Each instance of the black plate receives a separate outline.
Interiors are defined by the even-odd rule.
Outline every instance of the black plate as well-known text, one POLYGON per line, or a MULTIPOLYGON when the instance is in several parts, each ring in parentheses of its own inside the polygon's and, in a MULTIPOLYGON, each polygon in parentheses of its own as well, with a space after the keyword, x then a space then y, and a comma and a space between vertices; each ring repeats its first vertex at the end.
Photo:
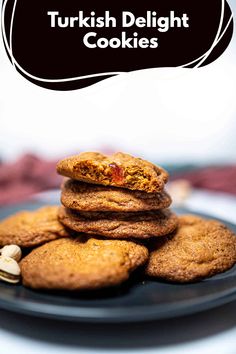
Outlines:
MULTIPOLYGON (((130 281, 120 287, 91 293, 70 294, 72 293, 60 293, 38 292, 25 288, 21 285, 10 285, 0 282, 0 307, 6 309, 13 311, 37 316, 75 321, 98 322, 122 322, 143 321, 147 320, 169 318, 201 311, 221 305, 236 299, 236 266, 224 273, 197 283, 184 285, 180 284, 169 284, 161 281, 145 280, 141 281, 134 275, 130 281)), ((39 203, 27 204, 16 207, 0 209, 0 219, 15 212, 19 209, 33 209, 42 205, 39 203)), ((230 228, 236 232, 236 226, 228 223, 226 223, 230 228)), ((186 210, 176 210, 180 213, 186 212, 186 210)))

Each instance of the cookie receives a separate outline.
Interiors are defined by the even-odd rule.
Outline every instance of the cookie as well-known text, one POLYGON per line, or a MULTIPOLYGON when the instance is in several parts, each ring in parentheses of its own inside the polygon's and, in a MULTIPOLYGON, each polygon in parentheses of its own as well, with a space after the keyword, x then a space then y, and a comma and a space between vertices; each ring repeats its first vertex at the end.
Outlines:
POLYGON ((62 184, 61 201, 64 206, 68 208, 80 211, 119 211, 130 212, 152 210, 164 209, 169 207, 171 203, 171 198, 166 191, 159 193, 148 193, 140 191, 133 191, 128 189, 104 186, 94 184, 90 184, 69 179, 62 184))
POLYGON ((46 206, 34 211, 22 211, 15 214, 7 218, 0 222, 0 246, 11 244, 15 244, 21 247, 33 247, 58 238, 70 236, 68 232, 63 225, 59 222, 57 217, 58 211, 58 206, 46 206))
POLYGON ((152 237, 163 236, 172 232, 175 230, 178 224, 178 217, 168 209, 157 211, 135 212, 78 212, 62 207, 60 207, 58 216, 60 221, 67 227, 75 231, 82 232, 89 234, 96 234, 111 238, 137 238, 144 239, 152 237))
POLYGON ((179 282, 183 283, 196 281, 225 271, 233 266, 236 261, 236 235, 231 232, 226 226, 219 222, 214 220, 207 220, 191 215, 188 215, 179 217, 179 226, 176 232, 166 238, 154 241, 153 249, 150 256, 146 269, 146 274, 152 276, 175 282, 179 282))
POLYGON ((133 190, 138 190, 150 193, 163 192, 164 186, 168 179, 168 173, 162 168, 140 158, 136 158, 130 155, 119 152, 109 156, 94 152, 87 152, 67 158, 59 162, 57 166, 57 172, 62 175, 73 179, 90 183, 99 184, 107 186, 111 186, 127 188, 133 190))
POLYGON ((85 236, 81 236, 76 239, 62 239, 50 242, 34 250, 22 260, 20 264, 23 282, 25 286, 37 289, 72 290, 84 290, 95 289, 112 286, 120 284, 128 279, 131 272, 145 263, 148 257, 148 248, 130 241, 112 240, 105 240, 90 238, 85 236))

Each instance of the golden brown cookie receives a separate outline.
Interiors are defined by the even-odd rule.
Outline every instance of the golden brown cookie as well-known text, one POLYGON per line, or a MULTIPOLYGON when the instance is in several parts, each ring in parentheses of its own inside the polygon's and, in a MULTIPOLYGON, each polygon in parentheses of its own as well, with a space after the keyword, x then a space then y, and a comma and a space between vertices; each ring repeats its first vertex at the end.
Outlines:
POLYGON ((133 190, 140 190, 150 193, 163 192, 164 186, 168 179, 168 173, 162 168, 140 158, 136 158, 130 155, 119 152, 109 156, 94 152, 88 152, 67 158, 59 162, 57 166, 57 172, 62 175, 73 179, 90 183, 127 188, 133 190))
POLYGON ((157 211, 135 212, 136 213, 128 212, 79 212, 60 207, 58 216, 60 221, 67 227, 75 231, 90 234, 96 234, 111 238, 137 238, 144 239, 152 237, 163 236, 172 232, 175 230, 178 224, 178 217, 168 209, 157 211))
POLYGON ((169 207, 171 203, 171 198, 166 191, 159 193, 148 193, 140 191, 133 191, 128 189, 104 186, 77 181, 69 179, 70 180, 65 181, 62 186, 61 201, 64 206, 68 208, 80 211, 119 211, 130 212, 152 210, 164 209, 169 207))
POLYGON ((190 282, 212 276, 217 273, 223 272, 232 267, 236 261, 236 235, 220 222, 213 220, 208 220, 192 215, 188 215, 179 217, 179 226, 176 232, 166 238, 155 240, 146 269, 146 274, 156 277, 175 282, 190 282))
POLYGON ((90 238, 83 236, 79 236, 76 240, 72 239, 62 239, 50 242, 34 250, 20 262, 23 284, 26 286, 37 289, 86 290, 107 287, 117 285, 128 279, 131 272, 145 263, 148 257, 148 248, 130 241, 110 240, 105 240, 90 238))
POLYGON ((0 222, 0 246, 11 244, 15 244, 24 247, 33 247, 58 238, 65 237, 69 236, 68 232, 62 224, 58 220, 57 214, 58 214, 58 206, 46 206, 34 211, 25 211, 19 212, 7 218, 0 222))

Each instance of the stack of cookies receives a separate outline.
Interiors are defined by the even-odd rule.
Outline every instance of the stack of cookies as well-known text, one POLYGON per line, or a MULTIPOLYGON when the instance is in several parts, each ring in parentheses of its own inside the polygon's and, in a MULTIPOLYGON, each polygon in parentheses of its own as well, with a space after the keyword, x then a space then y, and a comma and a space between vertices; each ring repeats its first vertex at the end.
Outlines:
POLYGON ((23 258, 20 262, 20 269, 16 263, 13 270, 12 265, 17 259, 9 259, 9 249, 12 257, 18 248, 12 247, 0 250, 0 279, 13 283, 20 281, 19 270, 21 271, 23 285, 36 289, 61 290, 90 290, 119 285, 128 279, 132 272, 143 266, 141 274, 154 277, 168 281, 185 283, 199 280, 230 269, 236 262, 236 238, 234 233, 223 224, 215 220, 206 220, 194 215, 176 216, 169 208, 172 200, 164 189, 169 176, 165 170, 146 161, 121 153, 108 156, 97 153, 83 153, 79 155, 67 158, 59 162, 57 167, 58 173, 66 177, 62 187, 61 198, 62 206, 45 206, 37 210, 19 212, 7 218, 0 223, 0 247, 13 244, 22 247, 23 258))
POLYGON ((117 239, 147 239, 153 237, 164 236, 174 231, 178 224, 177 216, 168 209, 171 203, 171 198, 164 189, 166 183, 168 179, 168 175, 165 170, 146 161, 120 152, 110 156, 90 152, 67 158, 59 162, 57 168, 58 173, 69 178, 64 183, 62 187, 61 201, 63 205, 60 209, 59 214, 59 221, 67 227, 72 230, 83 233, 117 239))

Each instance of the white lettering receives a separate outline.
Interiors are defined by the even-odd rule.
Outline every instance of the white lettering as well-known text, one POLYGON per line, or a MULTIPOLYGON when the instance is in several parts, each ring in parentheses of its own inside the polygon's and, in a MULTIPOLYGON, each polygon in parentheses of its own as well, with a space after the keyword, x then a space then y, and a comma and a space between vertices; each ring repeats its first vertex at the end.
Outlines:
POLYGON ((48 10, 47 15, 51 16, 51 22, 50 26, 53 27, 55 27, 55 20, 57 15, 58 17, 59 12, 57 11, 49 11, 48 10))
POLYGON ((90 32, 88 33, 84 36, 83 41, 84 45, 89 48, 96 48, 96 44, 93 44, 89 43, 88 39, 91 37, 96 37, 97 35, 98 34, 94 32, 90 32))

